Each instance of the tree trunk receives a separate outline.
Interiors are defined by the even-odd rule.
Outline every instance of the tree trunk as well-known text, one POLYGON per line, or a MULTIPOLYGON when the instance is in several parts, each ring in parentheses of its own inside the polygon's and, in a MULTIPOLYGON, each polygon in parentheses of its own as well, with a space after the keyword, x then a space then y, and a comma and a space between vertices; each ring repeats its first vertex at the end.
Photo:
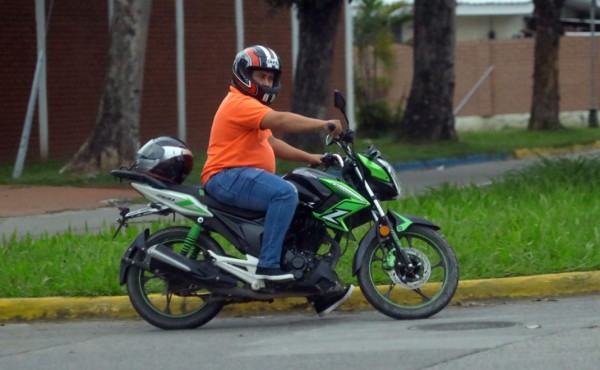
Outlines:
MULTIPOLYGON (((291 111, 306 116, 322 119, 326 119, 326 99, 329 94, 333 95, 333 91, 329 87, 329 83, 333 61, 334 41, 342 7, 344 0, 309 0, 296 3, 298 8, 298 15, 300 23, 299 38, 300 39, 296 72, 292 100, 291 111)), ((312 133, 292 134, 286 135, 286 141, 292 145, 309 150, 322 150, 324 141, 321 133, 312 133)))
POLYGON ((95 126, 90 136, 66 166, 60 172, 69 172, 97 174, 131 163, 139 146, 139 127, 144 61, 151 5, 151 0, 116 0, 114 6, 114 14, 110 32, 110 46, 103 93, 100 102, 95 126))
POLYGON ((562 128, 559 118, 560 107, 559 80, 558 62, 559 44, 562 29, 560 21, 561 10, 565 0, 534 0, 534 17, 536 28, 534 59, 534 84, 530 119, 528 125, 528 130, 542 130, 562 128))
POLYGON ((403 140, 415 142, 435 142, 443 140, 457 140, 457 135, 454 127, 453 98, 455 85, 454 66, 455 31, 455 0, 415 0, 414 5, 414 74, 410 94, 402 121, 399 134, 403 140))

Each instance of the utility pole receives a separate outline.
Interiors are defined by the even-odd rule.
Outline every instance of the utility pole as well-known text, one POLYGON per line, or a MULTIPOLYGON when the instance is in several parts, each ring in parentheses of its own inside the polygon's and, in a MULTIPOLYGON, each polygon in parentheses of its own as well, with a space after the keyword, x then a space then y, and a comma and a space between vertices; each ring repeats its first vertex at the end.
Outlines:
POLYGON ((591 0, 590 5, 590 53, 591 77, 590 81, 591 85, 590 98, 591 99, 588 120, 588 128, 599 128, 597 113, 596 98, 596 81, 595 76, 596 72, 595 63, 595 58, 596 54, 595 47, 595 20, 596 0, 591 0))

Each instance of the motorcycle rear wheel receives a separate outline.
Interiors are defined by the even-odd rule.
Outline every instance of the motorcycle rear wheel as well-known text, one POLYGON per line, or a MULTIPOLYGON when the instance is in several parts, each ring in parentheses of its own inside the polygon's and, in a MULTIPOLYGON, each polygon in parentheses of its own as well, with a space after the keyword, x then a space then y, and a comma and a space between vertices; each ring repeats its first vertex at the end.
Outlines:
MULTIPOLYGON (((159 328, 168 330, 193 329, 205 324, 217 315, 225 304, 221 301, 208 301, 212 293, 189 284, 186 284, 171 277, 158 275, 132 264, 127 271, 126 282, 130 302, 138 314, 149 323, 159 328)), ((177 252, 181 250, 190 229, 189 227, 170 227, 152 234, 146 242, 149 246, 161 243, 177 252)), ((200 252, 197 259, 208 258, 207 249, 219 255, 224 255, 222 248, 211 237, 200 234, 196 242, 200 252)), ((134 258, 143 258, 145 256, 135 256, 134 258)))
POLYGON ((368 247, 359 269, 358 280, 362 292, 371 305, 384 314, 395 319, 419 319, 429 317, 437 313, 449 304, 458 286, 459 270, 456 257, 452 249, 445 239, 434 230, 418 225, 413 225, 407 230, 398 234, 401 243, 412 262, 417 268, 411 273, 407 273, 406 269, 398 263, 399 259, 394 256, 390 259, 395 262, 395 267, 390 269, 389 260, 393 249, 381 243, 375 238, 368 247))

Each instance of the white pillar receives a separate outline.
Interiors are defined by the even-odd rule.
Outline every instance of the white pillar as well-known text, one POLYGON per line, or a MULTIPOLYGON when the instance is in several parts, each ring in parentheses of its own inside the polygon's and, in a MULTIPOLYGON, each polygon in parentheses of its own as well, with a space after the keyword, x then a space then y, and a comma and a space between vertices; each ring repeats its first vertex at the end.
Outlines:
POLYGON ((596 0, 591 0, 590 5, 590 81, 591 85, 590 94, 590 106, 588 120, 588 124, 590 128, 598 128, 598 122, 596 100, 596 82, 595 53, 596 55, 595 46, 595 20, 596 4, 596 0))
MULTIPOLYGON (((38 91, 38 109, 40 157, 45 161, 48 157, 48 124, 46 84, 46 65, 42 57, 42 64, 40 68, 38 91)), ((45 0, 36 0, 36 17, 37 37, 38 59, 40 54, 45 52, 46 42, 45 0)))
POLYGON ((184 43, 185 39, 184 32, 184 17, 183 0, 176 0, 176 37, 177 59, 177 90, 178 112, 178 138, 185 142, 187 138, 186 121, 186 99, 185 76, 185 64, 184 43))
POLYGON ((236 22, 237 47, 237 51, 241 51, 244 47, 244 17, 243 4, 243 0, 236 0, 235 4, 236 22))
POLYGON ((356 130, 355 113, 354 83, 353 62, 353 12, 350 2, 345 2, 345 7, 344 11, 345 17, 345 55, 346 77, 346 90, 347 112, 346 112, 349 122, 350 130, 356 130))
POLYGON ((297 5, 293 4, 291 8, 291 34, 292 56, 292 80, 295 80, 295 75, 298 57, 299 43, 299 29, 298 14, 297 5))
POLYGON ((108 4, 108 21, 109 31, 112 24, 113 17, 114 13, 114 0, 107 0, 108 4))

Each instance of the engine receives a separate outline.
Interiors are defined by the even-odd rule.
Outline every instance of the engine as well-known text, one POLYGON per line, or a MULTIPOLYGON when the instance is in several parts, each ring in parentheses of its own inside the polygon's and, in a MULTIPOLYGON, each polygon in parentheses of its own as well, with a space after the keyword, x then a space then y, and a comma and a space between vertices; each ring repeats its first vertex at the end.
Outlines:
POLYGON ((296 280, 300 280, 308 286, 317 288, 320 293, 325 293, 333 289, 339 289, 339 278, 334 270, 339 254, 339 244, 329 237, 323 224, 310 216, 310 211, 300 206, 290 228, 284 244, 282 263, 284 269, 293 273, 296 280), (328 250, 318 250, 325 245, 329 245, 328 250), (325 254, 320 256, 319 252, 325 254))
POLYGON ((285 239, 283 253, 283 264, 286 269, 293 272, 296 279, 300 279, 309 271, 313 269, 320 259, 317 253, 322 243, 326 231, 324 225, 315 219, 310 217, 308 211, 302 209, 303 207, 299 206, 285 239))
POLYGON ((319 256, 312 252, 286 248, 284 251, 283 263, 284 269, 293 273, 296 280, 301 281, 306 287, 315 288, 322 294, 332 291, 337 291, 342 287, 337 274, 334 270, 334 266, 331 265, 331 258, 319 256))
POLYGON ((284 245, 292 246, 301 251, 309 251, 314 253, 318 252, 319 248, 322 244, 326 233, 326 229, 323 223, 311 217, 309 210, 300 205, 297 210, 296 214, 289 228, 284 245))

